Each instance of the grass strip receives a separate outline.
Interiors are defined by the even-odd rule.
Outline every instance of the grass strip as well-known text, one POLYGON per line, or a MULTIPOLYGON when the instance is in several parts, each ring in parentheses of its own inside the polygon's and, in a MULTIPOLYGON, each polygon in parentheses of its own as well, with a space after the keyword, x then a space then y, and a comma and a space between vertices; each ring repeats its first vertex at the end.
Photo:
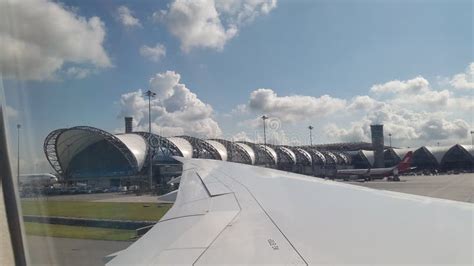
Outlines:
POLYGON ((131 240, 135 235, 135 230, 129 230, 111 229, 101 228, 62 225, 40 223, 24 222, 26 234, 30 235, 49 236, 54 237, 73 238, 84 239, 105 240, 124 241, 131 240))
POLYGON ((102 219, 128 220, 151 221, 157 221, 171 208, 172 204, 154 203, 130 203, 108 202, 92 202, 70 201, 52 201, 42 200, 34 201, 29 200, 21 202, 23 215, 55 216, 83 218, 102 219))

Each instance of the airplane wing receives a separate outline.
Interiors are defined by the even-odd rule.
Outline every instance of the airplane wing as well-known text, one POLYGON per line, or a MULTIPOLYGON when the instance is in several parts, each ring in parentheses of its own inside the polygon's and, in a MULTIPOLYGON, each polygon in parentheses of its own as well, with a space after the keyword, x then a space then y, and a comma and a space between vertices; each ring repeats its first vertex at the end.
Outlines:
POLYGON ((146 234, 128 248, 118 253, 107 265, 200 265, 209 264, 222 265, 226 264, 337 265, 345 264, 374 265, 386 264, 395 265, 425 265, 429 264, 450 265, 469 265, 473 264, 474 209, 472 204, 372 189, 265 168, 227 162, 210 160, 176 158, 185 164, 176 201, 167 214, 146 234))

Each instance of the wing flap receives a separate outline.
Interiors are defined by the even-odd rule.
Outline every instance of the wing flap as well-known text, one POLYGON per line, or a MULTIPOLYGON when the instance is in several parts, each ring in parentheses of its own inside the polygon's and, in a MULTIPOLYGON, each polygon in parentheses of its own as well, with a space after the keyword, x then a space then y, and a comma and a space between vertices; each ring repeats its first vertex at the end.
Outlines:
POLYGON ((198 222, 184 234, 175 241, 168 249, 198 248, 207 248, 221 231, 225 228, 230 221, 234 218, 238 211, 232 211, 224 212, 211 212, 200 218, 198 222))
MULTIPOLYGON (((193 263, 200 255, 205 249, 203 248, 193 248, 191 249, 177 249, 165 250, 156 257, 151 260, 153 263, 146 265, 170 265, 168 266, 177 265, 175 266, 182 265, 192 265, 193 263)), ((135 265, 134 263, 130 265, 135 265)))
POLYGON ((241 210, 237 215, 198 259, 195 264, 200 265, 209 264, 222 265, 231 263, 235 265, 258 264, 306 265, 305 261, 292 246, 290 242, 286 238, 249 191, 241 184, 230 177, 207 170, 202 172, 197 167, 196 169, 203 180, 217 180, 209 184, 219 184, 234 194, 223 195, 226 196, 233 196, 237 201, 241 210))
POLYGON ((205 182, 205 185, 209 192, 212 197, 231 193, 231 191, 221 183, 219 182, 215 182, 217 183, 210 183, 206 184, 205 182))

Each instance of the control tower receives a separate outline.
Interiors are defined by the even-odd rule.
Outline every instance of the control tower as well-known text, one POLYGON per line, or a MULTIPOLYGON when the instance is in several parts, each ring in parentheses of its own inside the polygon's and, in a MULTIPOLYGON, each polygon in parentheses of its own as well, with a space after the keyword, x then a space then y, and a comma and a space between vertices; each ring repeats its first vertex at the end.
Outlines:
POLYGON ((383 126, 384 125, 381 124, 377 125, 371 125, 371 134, 372 142, 374 153, 374 163, 373 167, 376 168, 382 168, 385 166, 384 159, 384 141, 383 126))
POLYGON ((133 131, 133 118, 131 117, 126 117, 124 118, 125 120, 125 133, 132 133, 133 131))

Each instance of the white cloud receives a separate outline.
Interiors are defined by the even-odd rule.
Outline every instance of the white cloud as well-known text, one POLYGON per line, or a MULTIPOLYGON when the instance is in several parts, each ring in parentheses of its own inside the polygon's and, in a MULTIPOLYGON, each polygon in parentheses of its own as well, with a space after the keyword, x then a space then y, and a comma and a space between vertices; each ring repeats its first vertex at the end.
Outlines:
POLYGON ((412 108, 429 109, 439 109, 447 106, 452 96, 451 92, 447 90, 438 91, 432 90, 427 90, 421 93, 410 95, 403 95, 389 99, 388 101, 394 104, 409 106, 412 108))
POLYGON ((369 141, 369 132, 367 132, 367 128, 364 123, 353 123, 349 129, 341 128, 334 124, 330 124, 324 127, 324 131, 326 135, 330 137, 330 139, 338 141, 349 142, 369 141))
POLYGON ((365 96, 357 96, 353 98, 347 108, 349 110, 359 110, 364 111, 373 109, 377 107, 380 107, 384 105, 384 103, 376 100, 367 95, 363 95, 365 96))
POLYGON ((299 138, 290 134, 288 134, 285 130, 281 129, 276 129, 278 130, 270 130, 267 134, 267 143, 274 145, 300 145, 302 144, 299 138))
MULTIPOLYGON (((323 129, 326 141, 370 141, 370 125, 383 123, 386 134, 391 133, 393 141, 398 145, 423 145, 438 141, 448 143, 465 142, 468 137, 469 128, 473 127, 467 122, 472 120, 472 113, 474 106, 474 102, 471 97, 456 95, 455 91, 444 89, 435 90, 425 78, 419 76, 411 79, 401 81, 396 80, 374 85, 369 89, 369 95, 360 95, 347 100, 326 95, 319 97, 297 95, 287 96, 280 96, 270 89, 257 89, 250 94, 249 101, 246 105, 239 105, 230 113, 234 118, 243 117, 243 121, 236 123, 238 127, 261 131, 262 125, 261 115, 266 114, 270 117, 279 118, 285 125, 292 126, 297 133, 309 123, 323 129)), ((292 143, 291 138, 287 137, 286 133, 276 138, 277 142, 292 143)))
POLYGON ((277 7, 277 0, 215 0, 215 6, 219 13, 224 14, 222 17, 229 24, 234 24, 239 25, 249 23, 253 21, 256 17, 270 13, 270 11, 277 7))
POLYGON ((71 67, 66 70, 66 75, 71 78, 79 79, 83 79, 85 78, 94 72, 93 70, 88 68, 75 67, 71 67))
POLYGON ((249 113, 248 106, 245 104, 241 104, 237 105, 233 110, 232 108, 231 114, 238 114, 236 115, 243 114, 247 114, 249 113))
POLYGON ((164 45, 157 42, 156 46, 152 47, 145 45, 141 46, 139 52, 141 56, 145 57, 154 62, 157 62, 162 58, 166 56, 166 49, 164 45))
POLYGON ((133 16, 132 12, 128 7, 124 6, 119 6, 117 9, 117 18, 120 22, 121 24, 127 28, 141 27, 142 26, 139 19, 133 16))
POLYGON ((469 65, 466 69, 465 73, 461 73, 454 75, 450 81, 450 83, 454 88, 459 89, 474 89, 474 62, 473 62, 469 64, 469 65))
POLYGON ((214 48, 218 50, 222 50, 226 42, 236 36, 238 30, 235 25, 230 25, 226 27, 222 24, 218 13, 212 0, 194 0, 190 1, 182 0, 176 0, 171 4, 170 8, 166 14, 165 19, 168 29, 173 35, 180 39, 181 43, 181 49, 187 53, 193 48, 214 48))
POLYGON ((232 141, 243 141, 252 142, 255 140, 252 140, 244 130, 233 135, 231 138, 232 141))
POLYGON ((449 121, 441 117, 430 117, 430 119, 425 120, 420 126, 421 135, 420 137, 427 140, 432 139, 441 140, 453 138, 456 139, 463 139, 467 137, 469 129, 469 124, 465 121, 460 119, 456 119, 452 121, 449 121))
POLYGON ((57 71, 62 67, 65 62, 102 68, 111 66, 110 60, 103 46, 106 31, 104 23, 97 17, 85 18, 78 15, 70 9, 60 4, 44 0, 26 0, 22 1, 0 1, 0 51, 0 70, 5 78, 32 80, 39 80, 52 79, 57 71))
POLYGON ((425 78, 418 76, 416 78, 404 81, 395 80, 387 82, 383 84, 377 84, 371 87, 371 91, 377 100, 396 105, 412 109, 427 110, 438 110, 441 108, 454 107, 453 103, 460 103, 464 106, 460 107, 462 108, 466 107, 468 103, 453 94, 453 92, 447 89, 441 90, 436 90, 432 88, 430 84, 425 78))
MULTIPOLYGON (((266 143, 274 145, 301 145, 301 141, 295 136, 289 136, 285 130, 279 129, 273 130, 269 129, 266 133, 266 143)), ((252 135, 244 131, 240 131, 229 138, 233 141, 247 141, 255 143, 264 143, 264 139, 263 134, 261 130, 254 130, 252 135)))
POLYGON ((422 141, 425 143, 432 140, 451 140, 455 142, 464 139, 468 137, 469 126, 467 122, 461 119, 448 120, 443 113, 438 113, 416 112, 391 106, 387 106, 378 110, 373 110, 362 118, 351 123, 349 127, 332 124, 325 127, 325 132, 328 137, 333 140, 344 141, 370 141, 370 124, 376 124, 383 123, 385 134, 391 133, 394 140, 398 140, 405 143, 410 143, 414 141, 422 141))
POLYGON ((194 48, 210 48, 218 50, 222 50, 227 42, 236 36, 240 27, 244 24, 249 23, 259 16, 267 14, 276 7, 276 0, 178 0, 174 0, 170 5, 168 10, 161 10, 153 13, 153 18, 155 21, 164 22, 171 33, 181 41, 181 50, 188 52, 194 48))
POLYGON ((279 119, 284 122, 288 122, 293 123, 306 120, 310 118, 327 116, 328 115, 345 108, 346 102, 347 101, 326 95, 317 97, 297 95, 289 96, 278 96, 272 89, 258 89, 250 93, 250 98, 248 106, 252 111, 268 115, 279 119))
POLYGON ((397 80, 372 86, 371 92, 375 93, 375 98, 368 96, 358 96, 352 99, 345 113, 353 122, 348 126, 338 126, 335 122, 325 126, 325 133, 331 140, 348 141, 370 141, 370 124, 384 123, 385 133, 392 133, 392 138, 407 143, 411 143, 419 141, 426 142, 432 140, 449 140, 455 142, 468 138, 469 125, 464 119, 470 116, 468 111, 472 112, 473 104, 469 98, 455 96, 450 90, 434 90, 426 79, 421 76, 410 80, 404 81, 397 80))
MULTIPOLYGON (((152 116, 152 128, 155 133, 162 134, 166 136, 186 134, 206 138, 218 137, 222 134, 221 130, 217 122, 213 118, 213 110, 211 106, 202 102, 195 93, 191 92, 184 84, 180 83, 180 75, 172 71, 165 71, 167 72, 157 74, 150 79, 150 89, 158 94, 151 102, 152 116)), ((148 101, 143 95, 142 90, 128 93, 121 96, 120 104, 121 108, 120 117, 129 116, 134 117, 135 123, 137 130, 148 130, 148 101)))
POLYGON ((474 101, 472 97, 454 97, 450 99, 449 100, 448 105, 450 109, 455 110, 457 110, 459 112, 469 111, 472 114, 474 110, 474 101))
POLYGON ((412 94, 422 92, 428 90, 429 86, 429 82, 421 76, 419 76, 413 79, 405 81, 395 80, 382 84, 377 84, 372 86, 370 90, 375 93, 410 93, 412 94))

